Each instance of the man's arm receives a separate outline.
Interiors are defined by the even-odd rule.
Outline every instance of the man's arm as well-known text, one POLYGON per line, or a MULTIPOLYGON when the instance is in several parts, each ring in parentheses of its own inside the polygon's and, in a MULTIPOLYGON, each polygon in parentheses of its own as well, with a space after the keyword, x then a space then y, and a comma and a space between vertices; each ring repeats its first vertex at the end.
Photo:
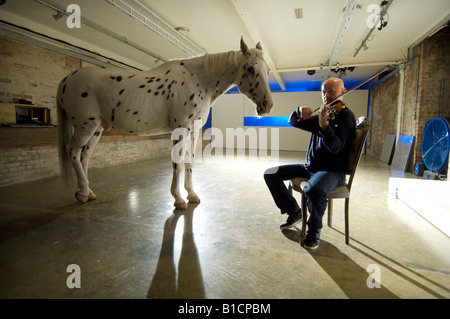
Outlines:
POLYGON ((319 127, 317 119, 317 115, 312 115, 313 111, 310 107, 297 107, 291 114, 289 119, 289 123, 293 126, 313 133, 317 133, 319 127))

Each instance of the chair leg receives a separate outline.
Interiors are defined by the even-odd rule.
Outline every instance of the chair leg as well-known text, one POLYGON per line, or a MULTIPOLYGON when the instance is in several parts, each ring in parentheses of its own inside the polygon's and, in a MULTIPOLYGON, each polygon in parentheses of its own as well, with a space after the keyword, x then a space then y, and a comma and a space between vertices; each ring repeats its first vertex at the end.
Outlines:
POLYGON ((349 242, 349 198, 346 198, 345 201, 345 242, 348 246, 349 242))
POLYGON ((303 216, 302 217, 302 227, 300 235, 300 245, 303 246, 304 246, 304 240, 306 236, 307 216, 307 212, 306 197, 303 195, 302 194, 301 201, 301 207, 303 216))
POLYGON ((333 206, 333 201, 332 199, 328 199, 328 227, 332 227, 332 222, 333 206))

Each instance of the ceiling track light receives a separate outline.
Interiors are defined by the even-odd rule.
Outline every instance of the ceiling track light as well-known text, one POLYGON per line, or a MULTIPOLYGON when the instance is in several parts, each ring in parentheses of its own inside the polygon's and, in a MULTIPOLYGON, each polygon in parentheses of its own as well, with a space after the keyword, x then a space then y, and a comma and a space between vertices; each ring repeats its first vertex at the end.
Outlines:
POLYGON ((189 28, 180 26, 181 27, 175 27, 175 30, 179 32, 188 32, 186 33, 190 32, 190 29, 189 28))
POLYGON ((53 18, 55 21, 59 21, 65 14, 65 12, 59 11, 57 11, 54 15, 53 13, 53 18))
MULTIPOLYGON (((380 30, 385 27, 386 27, 387 23, 388 22, 384 20, 384 15, 386 15, 388 9, 394 0, 384 0, 380 5, 382 9, 380 13, 380 15, 379 19, 380 25, 377 30, 380 30)), ((362 41, 360 45, 356 50, 353 56, 354 58, 359 53, 361 49, 367 50, 367 47, 366 42, 376 27, 377 23, 369 30, 369 31, 365 37, 362 41)))
POLYGON ((179 30, 173 27, 166 21, 160 17, 143 3, 139 0, 105 0, 116 8, 137 21, 156 34, 172 44, 190 56, 198 56, 206 53, 204 49, 199 46, 185 36, 179 31, 185 31, 189 32, 189 29, 185 27, 179 27, 179 30))

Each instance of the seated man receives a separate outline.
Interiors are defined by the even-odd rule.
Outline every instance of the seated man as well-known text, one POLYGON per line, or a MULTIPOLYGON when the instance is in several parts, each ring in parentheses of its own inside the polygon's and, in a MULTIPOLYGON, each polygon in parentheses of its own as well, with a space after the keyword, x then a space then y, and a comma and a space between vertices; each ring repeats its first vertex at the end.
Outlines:
POLYGON ((311 133, 305 164, 293 164, 270 168, 265 171, 264 178, 267 185, 278 208, 288 215, 286 222, 280 225, 281 230, 290 228, 302 220, 302 212, 295 199, 289 192, 284 181, 299 177, 305 177, 309 179, 308 186, 304 189, 307 205, 310 215, 308 222, 308 231, 304 243, 306 249, 314 249, 318 247, 320 242, 320 233, 322 226, 322 220, 327 204, 327 195, 345 182, 347 168, 350 149, 356 133, 356 121, 353 113, 342 101, 342 96, 346 91, 343 81, 338 78, 330 78, 322 84, 322 96, 323 104, 316 116, 310 107, 297 107, 290 116, 289 123, 294 126, 311 133), (341 111, 334 113, 329 105, 334 101, 339 102, 341 111))

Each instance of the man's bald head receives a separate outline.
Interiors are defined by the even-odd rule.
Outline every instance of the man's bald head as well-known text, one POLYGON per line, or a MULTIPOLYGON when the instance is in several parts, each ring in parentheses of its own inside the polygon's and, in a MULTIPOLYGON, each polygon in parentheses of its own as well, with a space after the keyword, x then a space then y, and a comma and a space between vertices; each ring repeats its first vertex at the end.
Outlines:
POLYGON ((324 104, 328 104, 332 102, 338 98, 340 96, 339 100, 342 100, 342 96, 346 91, 344 84, 344 82, 339 78, 331 78, 327 80, 322 84, 322 96, 323 102, 324 104))

